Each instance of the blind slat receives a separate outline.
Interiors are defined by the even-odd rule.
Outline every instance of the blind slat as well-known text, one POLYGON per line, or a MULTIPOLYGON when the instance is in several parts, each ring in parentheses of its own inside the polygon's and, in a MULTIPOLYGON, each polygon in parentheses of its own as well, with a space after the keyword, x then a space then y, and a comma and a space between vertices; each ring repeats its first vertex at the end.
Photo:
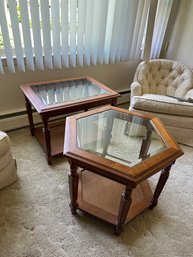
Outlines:
POLYGON ((157 10, 159 9, 161 15, 159 15, 157 11, 155 19, 155 25, 153 35, 152 43, 151 54, 151 59, 152 57, 153 59, 156 54, 156 42, 158 37, 159 31, 160 30, 155 29, 158 25, 160 28, 159 24, 162 23, 162 18, 164 14, 164 6, 163 2, 159 1, 158 0, 158 5, 157 10))
POLYGON ((75 0, 70 0, 70 64, 72 67, 76 67, 76 29, 77 23, 76 25, 77 11, 77 1, 75 0))
POLYGON ((62 41, 62 65, 65 67, 69 67, 69 54, 68 37, 68 0, 61 0, 61 23, 62 41))
POLYGON ((100 0, 100 5, 99 7, 101 11, 100 12, 100 19, 98 19, 99 26, 98 29, 99 33, 98 38, 98 49, 97 60, 97 64, 103 64, 104 62, 104 54, 105 36, 106 28, 107 16, 108 4, 108 0, 100 0))
POLYGON ((106 63, 106 65, 109 61, 110 51, 112 37, 113 31, 113 24, 115 9, 116 0, 111 0, 113 1, 109 1, 108 6, 107 18, 106 29, 105 41, 104 50, 104 63, 106 63))
MULTIPOLYGON (((126 26, 123 26, 123 24, 128 23, 128 15, 127 17, 128 12, 129 2, 124 0, 121 0, 120 4, 121 12, 121 18, 119 28, 119 36, 118 41, 119 41, 117 45, 116 56, 116 60, 118 63, 121 59, 121 57, 124 45, 126 32, 126 26)), ((125 56, 124 57, 125 59, 125 56)))
POLYGON ((8 68, 10 72, 15 72, 15 69, 13 59, 13 55, 11 47, 9 35, 8 29, 7 18, 6 20, 5 10, 4 1, 0 1, 0 22, 1 28, 3 39, 4 47, 6 58, 8 68))
POLYGON ((84 0, 79 0, 79 4, 78 21, 79 24, 78 29, 78 35, 77 52, 77 60, 79 65, 82 66, 83 66, 83 62, 84 46, 84 36, 85 20, 85 11, 86 1, 84 0))
MULTIPOLYGON (((116 1, 115 12, 114 16, 113 25, 113 32, 111 45, 110 52, 110 62, 113 63, 115 62, 115 59, 117 51, 118 44, 119 38, 119 30, 125 28, 121 28, 121 16, 122 4, 117 0, 116 1)), ((123 0, 120 2, 122 3, 123 0)))
POLYGON ((34 46, 35 64, 36 68, 43 70, 44 68, 43 59, 42 44, 40 30, 41 32, 40 25, 40 17, 38 1, 31 0, 30 3, 30 8, 32 24, 33 42, 34 46))
POLYGON ((92 64, 96 65, 97 63, 98 48, 99 40, 99 22, 100 24, 99 18, 99 16, 101 20, 102 19, 101 12, 101 1, 99 0, 98 1, 94 1, 94 9, 93 20, 92 37, 90 38, 91 42, 91 60, 92 64))
POLYGON ((125 43, 122 51, 122 55, 121 55, 123 60, 129 60, 130 50, 131 52, 131 46, 133 38, 133 35, 135 23, 136 14, 138 9, 138 4, 139 0, 131 0, 133 1, 129 1, 128 10, 129 13, 127 14, 128 20, 129 27, 128 25, 126 30, 125 37, 124 41, 128 43, 126 45, 125 43), (131 9, 132 11, 132 12, 130 11, 131 9))
POLYGON ((84 61, 86 65, 90 65, 91 61, 91 40, 90 40, 92 36, 93 17, 94 9, 94 1, 87 1, 86 8, 86 16, 85 33, 85 56, 84 61))
POLYGON ((52 27, 53 49, 54 67, 59 68, 61 68, 61 55, 60 38, 60 21, 59 4, 59 0, 52 0, 51 3, 52 21, 52 27))
POLYGON ((10 12, 10 16, 12 28, 14 42, 16 55, 17 61, 17 65, 19 70, 21 71, 25 71, 24 59, 22 46, 21 41, 21 32, 19 28, 18 18, 17 13, 16 6, 16 1, 10 0, 8 0, 8 3, 10 12))
POLYGON ((144 7, 145 1, 139 1, 138 3, 138 7, 136 16, 134 29, 133 34, 133 38, 131 46, 130 54, 130 58, 133 59, 134 59, 135 55, 135 51, 137 44, 139 32, 141 23, 141 19, 144 7))
POLYGON ((156 14, 154 31, 153 33, 153 37, 151 51, 151 58, 159 58, 163 41, 170 13, 173 1, 174 0, 159 0, 156 14))
MULTIPOLYGON (((145 4, 144 4, 141 18, 140 27, 138 35, 137 42, 135 50, 135 54, 134 59, 139 59, 141 56, 141 50, 143 47, 143 39, 145 28, 146 21, 147 19, 147 15, 150 3, 150 0, 145 0, 145 4)), ((140 2, 141 4, 141 1, 140 2)))
POLYGON ((0 59, 0 73, 3 74, 4 73, 2 63, 1 57, 0 59))
POLYGON ((34 70, 34 64, 33 55, 31 39, 30 30, 29 18, 27 2, 26 0, 19 0, 20 5, 20 9, 22 20, 23 37, 24 41, 24 46, 26 59, 27 67, 30 70, 34 70))
POLYGON ((174 0, 167 0, 167 9, 165 13, 165 18, 162 24, 162 26, 160 30, 159 37, 160 44, 159 42, 157 50, 157 55, 155 56, 159 56, 160 54, 163 41, 165 33, 167 26, 168 21, 171 10, 172 5, 173 1, 174 0))
POLYGON ((40 1, 41 11, 42 30, 43 38, 43 46, 44 54, 45 66, 50 69, 54 68, 53 67, 52 60, 52 56, 51 39, 50 22, 49 1, 48 3, 48 0, 42 0, 40 1))

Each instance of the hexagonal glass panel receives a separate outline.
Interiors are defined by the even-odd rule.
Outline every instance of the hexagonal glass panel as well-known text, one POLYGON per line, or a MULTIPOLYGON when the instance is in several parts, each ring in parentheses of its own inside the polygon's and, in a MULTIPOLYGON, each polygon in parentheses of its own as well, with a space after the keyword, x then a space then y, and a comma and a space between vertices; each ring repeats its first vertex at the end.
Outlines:
POLYGON ((68 102, 76 100, 86 99, 87 98, 105 94, 109 93, 105 89, 90 81, 86 79, 78 79, 76 80, 72 80, 60 82, 36 85, 31 86, 32 89, 35 93, 40 99, 44 105, 48 106, 50 105, 68 102))
POLYGON ((96 114, 81 118, 77 120, 77 147, 88 152, 95 154, 125 165, 131 167, 156 154, 167 149, 167 147, 159 135, 154 127, 152 122, 148 119, 143 118, 129 114, 112 110, 101 112, 96 114))

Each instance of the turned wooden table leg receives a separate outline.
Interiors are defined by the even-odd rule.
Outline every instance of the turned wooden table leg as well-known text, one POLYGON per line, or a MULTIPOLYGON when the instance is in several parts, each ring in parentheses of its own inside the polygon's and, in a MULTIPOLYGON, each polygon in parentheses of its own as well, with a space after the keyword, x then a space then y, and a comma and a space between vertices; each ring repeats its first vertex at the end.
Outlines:
POLYGON ((27 97, 25 97, 26 104, 25 102, 27 112, 28 118, 30 129, 31 135, 34 136, 34 125, 33 121, 32 108, 31 104, 27 97))
POLYGON ((118 216, 117 223, 116 223, 114 231, 115 235, 120 235, 120 234, 123 230, 123 228, 128 212, 131 205, 132 199, 132 197, 131 196, 133 187, 132 189, 131 187, 127 185, 125 189, 125 192, 122 193, 118 216))
POLYGON ((147 126, 146 137, 143 139, 141 149, 140 151, 139 158, 143 158, 141 159, 144 160, 149 157, 148 152, 151 142, 152 128, 149 126, 147 126))
POLYGON ((115 106, 117 102, 117 98, 113 98, 115 99, 112 99, 111 105, 114 106, 115 106))
POLYGON ((70 204, 71 212, 73 215, 76 214, 76 210, 78 206, 77 202, 78 186, 78 181, 79 177, 77 173, 77 168, 79 168, 75 165, 74 164, 71 159, 69 159, 70 169, 70 174, 68 174, 69 183, 70 197, 71 200, 69 206, 70 204))
POLYGON ((149 207, 149 209, 152 209, 157 205, 158 199, 164 187, 169 176, 170 171, 172 164, 170 165, 164 169, 162 171, 156 187, 153 197, 151 201, 151 203, 149 207))
POLYGON ((51 147, 50 131, 48 127, 48 117, 46 117, 42 116, 43 126, 43 130, 45 141, 46 148, 47 160, 48 164, 51 165, 52 163, 51 147))
POLYGON ((103 154, 104 156, 107 155, 109 144, 111 140, 112 136, 112 130, 114 122, 114 118, 113 114, 106 116, 107 122, 105 129, 106 131, 109 131, 109 134, 108 132, 106 134, 105 132, 105 137, 103 139, 103 154))

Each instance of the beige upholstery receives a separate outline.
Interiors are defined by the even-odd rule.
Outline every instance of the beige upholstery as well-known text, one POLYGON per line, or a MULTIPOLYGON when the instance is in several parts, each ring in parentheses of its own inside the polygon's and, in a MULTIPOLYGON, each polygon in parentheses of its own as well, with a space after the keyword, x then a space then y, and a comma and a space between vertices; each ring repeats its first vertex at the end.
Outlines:
POLYGON ((193 146, 193 103, 185 102, 180 101, 169 96, 178 97, 184 99, 193 98, 193 74, 190 68, 178 62, 170 60, 160 59, 156 59, 140 63, 136 71, 133 82, 131 86, 131 97, 130 110, 134 111, 138 111, 159 117, 167 127, 178 143, 180 143, 193 146))
POLYGON ((12 155, 9 137, 8 136, 5 132, 1 131, 0 132, 0 189, 1 189, 11 184, 15 181, 17 180, 16 167, 16 162, 12 155))

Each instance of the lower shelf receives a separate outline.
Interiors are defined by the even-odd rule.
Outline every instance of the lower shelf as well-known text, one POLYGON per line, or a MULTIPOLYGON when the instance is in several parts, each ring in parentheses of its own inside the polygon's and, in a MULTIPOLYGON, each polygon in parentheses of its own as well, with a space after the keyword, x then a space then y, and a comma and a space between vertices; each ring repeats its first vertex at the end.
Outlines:
MULTIPOLYGON (((112 224, 116 224, 120 202, 122 192, 124 192, 125 186, 121 184, 86 170, 79 171, 78 209, 79 209, 93 215, 106 221, 112 224)), ((132 195, 132 203, 130 208, 126 219, 125 224, 135 217, 140 213, 149 207, 152 198, 152 194, 151 190, 147 181, 145 181, 140 184, 133 190, 132 195)))
MULTIPOLYGON (((51 154, 52 156, 57 155, 63 153, 64 139, 65 126, 65 122, 63 121, 61 122, 60 122, 49 124, 50 133, 51 147, 51 154)), ((47 152, 46 149, 45 138, 43 130, 43 126, 42 126, 35 127, 34 132, 34 133, 40 144, 43 148, 45 152, 47 152)))

